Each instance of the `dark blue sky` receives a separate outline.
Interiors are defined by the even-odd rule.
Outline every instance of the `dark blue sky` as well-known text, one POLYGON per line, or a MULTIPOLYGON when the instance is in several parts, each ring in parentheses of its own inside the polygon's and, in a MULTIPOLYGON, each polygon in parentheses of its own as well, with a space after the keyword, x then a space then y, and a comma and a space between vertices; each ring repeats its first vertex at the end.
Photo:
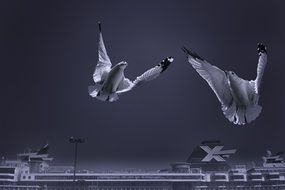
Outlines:
POLYGON ((192 149, 203 140, 220 139, 230 148, 237 148, 238 152, 231 160, 244 160, 259 159, 268 148, 274 151, 285 150, 284 89, 285 76, 284 72, 285 14, 283 1, 205 1, 158 1, 109 0, 95 1, 2 1, 0 3, 0 61, 1 65, 0 150, 0 154, 13 158, 15 153, 27 147, 39 147, 48 142, 51 146, 51 152, 60 163, 72 164, 73 149, 67 140, 70 135, 85 137, 87 142, 79 148, 81 164, 90 163, 98 167, 102 162, 109 163, 131 162, 150 164, 186 160, 192 149), (258 54, 256 44, 263 41, 268 47, 268 62, 261 89, 260 104, 263 108, 261 115, 252 123, 244 127, 233 125, 223 116, 218 100, 207 84, 188 63, 185 55, 180 48, 184 45, 196 51, 211 63, 223 69, 232 70, 245 79, 255 79, 258 54), (126 71, 126 76, 133 79, 168 56, 173 56, 176 60, 161 77, 154 81, 121 96, 117 103, 104 103, 90 97, 87 92, 87 86, 93 83, 92 76, 97 60, 97 51, 98 33, 97 22, 101 20, 106 47, 113 64, 125 59, 129 64, 126 71))

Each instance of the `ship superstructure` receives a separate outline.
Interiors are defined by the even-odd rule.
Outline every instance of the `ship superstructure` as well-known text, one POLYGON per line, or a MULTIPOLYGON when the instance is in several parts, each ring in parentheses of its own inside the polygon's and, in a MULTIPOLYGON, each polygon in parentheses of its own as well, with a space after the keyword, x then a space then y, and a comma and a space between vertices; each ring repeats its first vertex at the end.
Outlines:
POLYGON ((47 145, 40 149, 35 151, 30 150, 17 155, 17 160, 8 160, 2 159, 0 169, 0 189, 15 189, 19 190, 26 189, 30 189, 34 190, 43 189, 60 190, 75 189, 79 190, 83 189, 110 190, 160 190, 221 189, 285 189, 285 164, 281 152, 273 155, 269 150, 263 158, 263 165, 248 168, 244 165, 237 165, 231 168, 227 161, 229 157, 236 152, 235 148, 226 150, 222 144, 218 141, 205 141, 194 149, 189 158, 184 162, 173 163, 170 168, 151 172, 105 172, 80 171, 76 172, 76 177, 74 182, 73 173, 73 167, 59 166, 51 166, 50 163, 53 159, 48 154, 49 145, 47 145))

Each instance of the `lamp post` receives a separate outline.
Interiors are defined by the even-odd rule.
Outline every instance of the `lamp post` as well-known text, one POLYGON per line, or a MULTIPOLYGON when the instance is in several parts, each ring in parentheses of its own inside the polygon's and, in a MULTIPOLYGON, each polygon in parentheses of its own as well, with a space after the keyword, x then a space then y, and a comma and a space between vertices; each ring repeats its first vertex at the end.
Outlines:
POLYGON ((77 147, 78 143, 84 143, 85 141, 85 139, 84 138, 80 138, 70 137, 69 140, 69 142, 74 144, 74 150, 75 148, 74 157, 74 165, 73 178, 73 182, 75 182, 76 169, 77 161, 77 147))

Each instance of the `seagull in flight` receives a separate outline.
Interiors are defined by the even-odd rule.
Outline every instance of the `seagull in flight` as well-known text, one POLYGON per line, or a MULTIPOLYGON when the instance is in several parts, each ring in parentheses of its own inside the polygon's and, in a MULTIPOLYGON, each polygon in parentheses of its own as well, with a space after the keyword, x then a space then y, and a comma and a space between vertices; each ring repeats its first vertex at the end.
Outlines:
POLYGON ((198 73, 209 85, 216 95, 221 104, 222 111, 225 116, 229 121, 239 125, 244 125, 251 122, 257 118, 261 112, 262 108, 258 103, 260 91, 260 87, 263 75, 267 62, 267 49, 265 45, 261 43, 258 43, 257 48, 259 59, 258 57, 257 75, 255 80, 245 80, 241 78, 235 73, 232 71, 224 71, 213 65, 212 65, 196 53, 184 47, 181 49, 188 55, 188 61, 192 66, 198 73))
POLYGON ((93 79, 96 85, 89 86, 88 89, 89 95, 98 99, 102 101, 113 102, 119 99, 118 95, 131 90, 140 85, 148 81, 150 81, 156 78, 167 69, 169 65, 174 61, 173 57, 168 57, 160 62, 159 64, 152 68, 146 71, 142 75, 138 76, 133 82, 124 76, 124 72, 127 66, 128 65, 126 61, 122 61, 112 67, 112 64, 106 50, 103 40, 101 25, 99 21, 99 34, 98 57, 98 61, 93 75, 93 79))

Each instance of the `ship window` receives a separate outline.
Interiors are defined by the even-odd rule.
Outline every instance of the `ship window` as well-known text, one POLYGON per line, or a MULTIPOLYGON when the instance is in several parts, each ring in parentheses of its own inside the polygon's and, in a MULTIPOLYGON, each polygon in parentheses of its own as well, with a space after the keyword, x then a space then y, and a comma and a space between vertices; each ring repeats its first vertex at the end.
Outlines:
POLYGON ((28 176, 28 179, 31 179, 31 176, 28 176))
POLYGON ((23 176, 23 179, 26 179, 26 176, 23 176))
POLYGON ((2 175, 1 177, 0 175, 0 179, 14 179, 14 176, 2 175))
POLYGON ((9 168, 3 167, 5 168, 0 168, 0 173, 5 173, 14 174, 15 172, 15 168, 9 168))
POLYGON ((226 179, 226 176, 222 175, 216 175, 211 177, 213 178, 211 179, 216 180, 221 180, 226 179))

